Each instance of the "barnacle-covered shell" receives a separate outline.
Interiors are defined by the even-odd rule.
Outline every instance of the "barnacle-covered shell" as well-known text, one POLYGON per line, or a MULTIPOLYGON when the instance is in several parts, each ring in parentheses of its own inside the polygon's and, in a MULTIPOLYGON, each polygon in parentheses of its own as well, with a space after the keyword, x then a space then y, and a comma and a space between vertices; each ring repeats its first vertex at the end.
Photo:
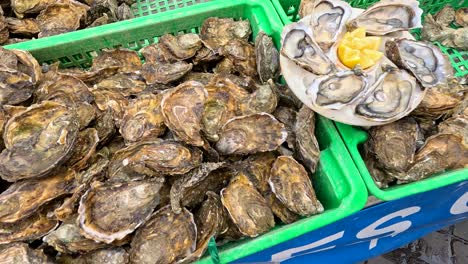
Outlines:
POLYGON ((252 32, 250 26, 250 22, 247 20, 235 21, 231 18, 221 18, 212 17, 205 19, 201 28, 200 36, 205 46, 217 53, 221 47, 227 44, 230 40, 237 39, 247 40, 252 32))
POLYGON ((72 149, 78 132, 79 124, 73 111, 63 105, 49 101, 45 101, 37 105, 33 105, 26 110, 12 117, 5 126, 4 137, 3 137, 6 149, 0 154, 0 176, 5 180, 12 181, 43 176, 47 174, 59 164, 64 162, 72 149))
POLYGON ((421 8, 419 8, 419 2, 415 0, 400 1, 398 0, 382 0, 369 7, 361 14, 347 24, 349 30, 350 30, 360 27, 364 27, 367 33, 375 35, 385 35, 392 32, 407 30, 421 27, 421 17, 423 12, 421 8))
POLYGON ((178 60, 185 60, 195 56, 196 52, 202 47, 202 43, 199 35, 193 33, 181 34, 183 35, 174 36, 170 34, 165 34, 159 38, 159 44, 163 46, 163 48, 167 49, 174 58, 178 60))
POLYGON ((161 105, 163 115, 165 123, 180 139, 189 144, 196 146, 202 146, 206 144, 200 134, 201 126, 201 121, 205 103, 207 96, 207 92, 202 84, 194 81, 190 81, 181 84, 164 95, 161 105))
POLYGON ((259 152, 264 152, 274 150, 286 140, 287 136, 287 132, 283 124, 277 121, 272 115, 265 113, 260 113, 246 116, 235 117, 231 119, 224 125, 220 134, 220 139, 216 144, 216 148, 222 155, 239 154, 244 155, 259 152))
POLYGON ((160 141, 146 142, 142 142, 131 145, 118 151, 113 155, 112 160, 109 166, 108 177, 116 179, 137 178, 143 176, 157 176, 185 174, 200 164, 202 159, 202 153, 198 149, 186 146, 179 142, 171 141, 164 141, 160 141))
POLYGON ((322 50, 326 52, 335 44, 344 33, 346 28, 346 24, 352 13, 352 9, 350 5, 344 1, 336 0, 321 0, 315 2, 310 20, 310 25, 313 31, 313 35, 317 43, 322 50))
POLYGON ((312 173, 315 172, 320 156, 320 151, 319 146, 317 140, 315 136, 315 116, 314 112, 304 105, 297 114, 296 118, 296 122, 294 126, 295 141, 295 147, 297 158, 303 162, 308 170, 312 173))
POLYGON ((182 177, 177 179, 172 185, 170 192, 170 197, 172 210, 176 213, 180 213, 185 206, 193 206, 202 202, 207 191, 214 191, 218 192, 227 182, 231 174, 222 172, 218 173, 211 173, 225 165, 221 162, 219 163, 204 163, 199 167, 186 174, 182 177))
POLYGON ((109 68, 117 67, 120 72, 134 72, 140 70, 142 66, 142 64, 137 52, 127 49, 121 48, 110 50, 104 49, 100 55, 93 59, 93 64, 90 71, 94 71, 93 72, 109 68))
POLYGON ((159 190, 164 182, 163 179, 151 179, 153 180, 135 181, 120 183, 105 182, 107 183, 94 182, 89 190, 85 193, 81 199, 78 211, 79 215, 78 221, 85 237, 98 241, 109 243, 115 240, 120 240, 131 233, 148 219, 159 202, 159 190))
POLYGON ((240 102, 247 98, 249 94, 247 91, 233 83, 229 78, 218 77, 214 79, 205 87, 208 94, 204 107, 204 110, 202 118, 203 131, 208 140, 216 142, 219 138, 218 134, 223 125, 231 118, 237 115, 240 102))
POLYGON ((100 81, 92 87, 95 89, 100 90, 100 89, 117 91, 121 93, 122 95, 126 96, 137 95, 146 89, 147 86, 144 79, 140 75, 132 73, 118 73, 100 81))
POLYGON ((240 75, 253 77, 257 76, 257 69, 255 53, 255 49, 253 45, 248 42, 244 40, 236 39, 231 40, 222 47, 220 53, 232 62, 234 71, 240 73, 240 75))
POLYGON ((252 237, 255 237, 270 230, 275 225, 273 213, 266 202, 263 196, 258 192, 254 186, 249 180, 247 176, 240 172, 230 183, 228 186, 221 191, 221 201, 229 213, 230 217, 237 226, 242 234, 252 237))
POLYGON ((369 151, 374 154, 376 159, 383 168, 392 172, 405 172, 413 162, 417 146, 422 139, 422 136, 417 123, 412 117, 406 117, 395 122, 381 126, 372 127, 369 131, 369 138, 364 147, 369 151))
POLYGON ((431 87, 446 82, 447 78, 453 75, 453 69, 447 57, 433 44, 424 42, 418 42, 406 39, 398 39, 398 40, 386 42, 386 54, 391 60, 399 66, 409 70, 419 81, 423 87, 431 87))
POLYGON ((272 167, 269 182, 272 191, 283 204, 293 212, 303 216, 306 216, 323 212, 324 210, 323 206, 317 198, 308 174, 304 167, 296 161, 291 156, 279 156, 276 160, 272 167))
POLYGON ((274 44, 272 38, 267 35, 261 30, 257 35, 255 42, 255 52, 257 68, 257 72, 262 82, 266 82, 270 79, 275 80, 279 77, 279 53, 274 44))
POLYGON ((131 102, 125 110, 120 128, 120 133, 126 141, 132 142, 149 138, 156 138, 165 132, 166 128, 160 106, 162 98, 162 94, 143 94, 131 102))
POLYGON ((313 37, 313 33, 309 27, 300 22, 287 25, 284 29, 282 35, 282 45, 281 54, 287 57, 295 63, 310 72, 322 75, 328 74, 333 70, 334 66, 329 59, 323 52, 316 42, 313 37))
POLYGON ((414 160, 414 164, 407 172, 406 177, 399 179, 402 181, 407 182, 420 180, 426 178, 431 175, 449 169, 465 168, 468 163, 468 146, 463 143, 463 138, 459 136, 451 134, 438 134, 427 139, 424 146, 417 153, 414 160))
POLYGON ((184 61, 178 61, 173 63, 147 62, 143 64, 142 71, 142 75, 145 79, 147 84, 151 85, 152 84, 167 84, 171 82, 179 79, 183 77, 187 73, 192 70, 192 64, 184 61))
POLYGON ((0 224, 0 244, 8 244, 13 242, 26 241, 32 241, 40 238, 47 234, 58 226, 59 222, 57 220, 49 219, 47 216, 46 212, 43 211, 21 220, 14 223, 0 224))
POLYGON ((21 35, 25 36, 30 37, 40 32, 40 29, 38 24, 36 20, 31 18, 25 19, 18 19, 10 17, 6 17, 6 21, 8 24, 8 29, 10 33, 15 34, 21 35))
POLYGON ((73 191, 74 187, 75 171, 69 170, 45 178, 25 180, 14 183, 9 186, 7 190, 0 194, 0 223, 14 223, 31 215, 36 212, 43 205, 55 199, 73 191))
POLYGON ((42 250, 36 249, 32 249, 25 243, 11 243, 6 246, 0 249, 0 262, 3 264, 51 264, 54 262, 49 261, 48 257, 44 254, 42 250))
POLYGON ((155 263, 176 263, 182 260, 191 254, 196 249, 197 233, 197 228, 195 224, 193 215, 185 208, 180 214, 176 214, 172 211, 170 206, 166 206, 157 211, 136 233, 131 243, 130 258, 130 263, 138 264, 155 263))
POLYGON ((271 114, 276 108, 278 103, 278 97, 276 93, 276 86, 273 80, 269 80, 266 84, 259 86, 257 90, 241 103, 240 108, 242 115, 247 115, 259 113, 263 112, 271 114))

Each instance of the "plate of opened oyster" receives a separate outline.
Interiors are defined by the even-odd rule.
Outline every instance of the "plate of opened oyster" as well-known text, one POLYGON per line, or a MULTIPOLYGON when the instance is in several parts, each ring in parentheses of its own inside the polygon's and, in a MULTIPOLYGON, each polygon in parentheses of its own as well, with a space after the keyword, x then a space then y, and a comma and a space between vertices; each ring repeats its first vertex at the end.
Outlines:
POLYGON ((0 119, 3 138, 0 156, 0 176, 5 187, 0 195, 0 257, 4 259, 22 259, 26 262, 97 263, 186 263, 199 259, 205 252, 212 237, 219 243, 260 236, 281 222, 288 223, 325 211, 317 197, 310 178, 319 163, 320 151, 314 134, 315 126, 314 112, 302 104, 286 87, 276 83, 279 75, 279 53, 269 36, 260 31, 252 44, 248 41, 252 33, 249 21, 213 17, 205 20, 199 34, 162 35, 158 42, 140 50, 144 63, 137 52, 122 48, 102 51, 94 60, 90 69, 60 69, 57 64, 41 65, 26 51, 0 49, 2 59, 0 67, 0 119))
POLYGON ((402 1, 396 0, 382 0, 370 6, 365 10, 352 8, 347 2, 339 0, 323 0, 321 1, 304 1, 300 13, 303 17, 300 21, 286 25, 282 33, 282 45, 280 57, 282 73, 289 86, 301 101, 316 112, 331 119, 347 124, 362 126, 375 126, 390 123, 405 117, 421 103, 427 91, 436 86, 447 82, 447 77, 453 76, 453 69, 447 57, 434 45, 428 42, 415 40, 408 30, 422 27, 421 20, 422 11, 417 0, 402 1))

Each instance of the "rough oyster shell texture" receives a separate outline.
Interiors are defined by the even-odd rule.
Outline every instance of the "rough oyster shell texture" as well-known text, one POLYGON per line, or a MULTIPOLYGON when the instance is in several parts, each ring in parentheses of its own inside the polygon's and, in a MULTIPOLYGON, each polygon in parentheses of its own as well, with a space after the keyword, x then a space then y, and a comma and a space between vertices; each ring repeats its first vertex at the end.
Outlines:
POLYGON ((320 0, 318 1, 305 1, 301 6, 301 13, 306 16, 296 23, 289 24, 283 29, 280 61, 285 79, 289 86, 301 101, 316 112, 334 120, 351 125, 374 126, 393 122, 409 114, 422 100, 427 89, 445 82, 454 73, 450 63, 438 48, 428 43, 414 41, 408 30, 421 27, 421 11, 418 1, 381 0, 364 11, 351 8, 346 2, 338 0, 320 0), (384 56, 378 63, 367 69, 356 68, 350 69, 342 64, 337 54, 338 43, 345 32, 359 27, 365 28, 368 35, 380 36, 383 40, 379 50, 387 53, 388 58, 384 56))

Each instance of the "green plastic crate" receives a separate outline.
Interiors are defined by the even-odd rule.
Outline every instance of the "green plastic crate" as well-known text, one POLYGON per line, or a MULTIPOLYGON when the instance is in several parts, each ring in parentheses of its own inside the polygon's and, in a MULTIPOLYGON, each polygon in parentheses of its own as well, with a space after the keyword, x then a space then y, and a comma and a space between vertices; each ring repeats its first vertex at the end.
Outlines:
POLYGON ((212 1, 210 0, 137 0, 135 4, 133 4, 131 8, 135 17, 140 17, 155 14, 172 10, 186 7, 190 7, 197 4, 212 1))
MULTIPOLYGON (((446 47, 442 45, 438 42, 434 42, 449 58, 455 70, 455 76, 464 76, 468 74, 468 51, 459 51, 455 49, 446 47)), ((277 12, 284 24, 287 24, 299 20, 298 12, 300 0, 271 0, 277 12)), ((446 5, 449 4, 456 8, 463 7, 468 7, 468 0, 419 0, 421 9, 422 8, 424 12, 433 14, 437 12, 446 5)), ((379 1, 380 0, 347 0, 351 6, 358 8, 365 8, 379 1)), ((416 38, 420 38, 420 30, 411 31, 416 38)))
MULTIPOLYGON (((360 146, 367 140, 367 133, 359 127, 351 126, 337 122, 334 122, 345 143, 368 189, 369 193, 382 200, 392 200, 427 191, 468 179, 468 169, 462 169, 438 174, 437 176, 413 183, 395 186, 385 189, 381 189, 376 185, 369 172, 359 151, 360 146)), ((299 19, 297 14, 300 0, 271 0, 284 24, 290 23, 299 19)), ((448 55, 452 64, 457 71, 457 76, 464 76, 468 74, 468 51, 460 52, 454 49, 445 47, 439 43, 435 43, 444 53, 448 55)), ((455 8, 468 6, 468 1, 460 0, 420 0, 420 6, 425 12, 436 13, 447 4, 451 4, 455 8)), ((365 8, 379 0, 352 0, 348 2, 354 7, 365 8)), ((420 30, 412 32, 416 37, 419 37, 420 30)))
MULTIPOLYGON (((202 23, 206 18, 214 16, 221 17, 231 17, 235 19, 250 19, 254 36, 261 30, 274 38, 275 43, 279 47, 282 24, 273 7, 269 1, 239 0, 235 1, 227 0, 219 0, 193 6, 189 9, 166 12, 107 25, 97 28, 93 28, 7 46, 6 48, 28 50, 41 62, 47 62, 60 61, 63 67, 89 67, 92 57, 97 55, 103 48, 124 47, 136 50, 157 41, 158 37, 166 33, 173 33, 198 32, 202 23)), ((304 219, 289 225, 279 225, 269 232, 254 239, 245 239, 237 242, 229 243, 219 248, 219 256, 222 263, 233 261, 268 248, 296 237, 343 218, 363 208, 367 198, 367 190, 354 164, 333 123, 329 120, 319 116, 316 123, 316 134, 322 153, 317 171, 311 178, 315 187, 318 197, 325 207, 324 213, 304 219)), ((199 262, 204 263, 213 263, 211 257, 205 257, 199 262)))

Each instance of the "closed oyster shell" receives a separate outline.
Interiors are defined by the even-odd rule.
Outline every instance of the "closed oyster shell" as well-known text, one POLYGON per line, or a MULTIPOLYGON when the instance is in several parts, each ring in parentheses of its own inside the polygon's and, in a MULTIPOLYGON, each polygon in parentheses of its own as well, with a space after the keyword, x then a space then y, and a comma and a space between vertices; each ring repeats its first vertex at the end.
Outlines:
POLYGON ((166 128, 160 106, 163 94, 143 94, 131 102, 125 110, 120 128, 120 133, 125 140, 129 142, 134 142, 140 140, 155 138, 160 136, 165 132, 166 128))
POLYGON ((140 75, 133 73, 118 73, 100 81, 92 87, 98 90, 102 89, 106 90, 110 90, 118 92, 125 96, 138 95, 147 88, 145 81, 140 75))
POLYGON ((14 242, 25 241, 32 241, 40 238, 47 234, 58 226, 59 222, 57 220, 49 219, 46 211, 43 211, 21 220, 14 223, 4 224, 0 224, 0 244, 9 244, 14 242))
POLYGON ((145 79, 148 85, 157 84, 167 84, 171 82, 175 81, 183 77, 187 73, 192 70, 192 64, 188 63, 184 61, 180 61, 172 63, 163 63, 155 62, 157 63, 147 62, 143 65, 142 71, 142 75, 145 79))
POLYGON ((43 252, 42 250, 36 249, 32 249, 25 243, 11 243, 5 247, 0 250, 0 263, 5 264, 52 264, 53 262, 49 260, 47 256, 43 252))
POLYGON ((48 5, 36 18, 40 29, 39 38, 45 37, 68 32, 73 31, 79 28, 80 24, 80 20, 86 15, 86 9, 78 7, 69 1, 68 3, 56 3, 48 5))
POLYGON ((315 136, 315 117, 314 112, 304 105, 297 114, 296 118, 296 122, 294 128, 294 132, 296 141, 295 143, 295 147, 297 158, 303 162, 310 173, 314 173, 318 164, 320 156, 320 151, 319 146, 317 140, 315 136))
POLYGON ((42 80, 42 72, 41 67, 38 62, 28 51, 19 50, 13 49, 15 50, 10 50, 16 55, 17 59, 17 64, 16 68, 20 71, 30 76, 31 76, 33 84, 36 84, 42 80))
POLYGON ((243 165, 245 174, 253 184, 260 192, 260 193, 265 194, 269 192, 270 188, 268 183, 268 179, 270 176, 271 167, 276 159, 276 155, 272 152, 266 152, 264 153, 258 153, 250 156, 246 159, 246 163, 247 164, 243 165))
POLYGON ((179 142, 171 141, 155 141, 151 142, 141 142, 131 145, 116 152, 113 156, 109 167, 108 176, 112 179, 127 179, 138 178, 142 176, 157 176, 185 174, 200 164, 202 159, 202 153, 198 149, 186 146, 179 142))
POLYGON ((222 47, 220 53, 232 62, 234 72, 238 73, 242 76, 257 77, 257 69, 255 51, 255 47, 251 44, 245 40, 234 39, 231 40, 222 47))
POLYGON ((0 223, 14 223, 31 215, 36 212, 40 207, 49 202, 73 191, 74 187, 75 172, 71 170, 67 170, 45 178, 25 180, 14 183, 8 187, 9 188, 0 195, 0 223))
POLYGON ((117 67, 119 72, 133 72, 141 70, 142 64, 137 52, 127 49, 121 48, 110 50, 104 49, 100 55, 93 59, 93 64, 90 71, 94 72, 115 67, 117 67))
POLYGON ((202 84, 194 81, 190 81, 181 84, 164 95, 161 105, 163 115, 165 123, 180 139, 189 144, 196 146, 204 146, 205 142, 201 136, 200 132, 201 128, 201 121, 205 103, 207 96, 207 92, 202 84))
POLYGON ((272 115, 265 113, 260 113, 251 115, 232 118, 224 125, 220 134, 220 139, 216 144, 216 148, 220 154, 225 155, 238 154, 243 155, 274 150, 286 140, 287 136, 287 132, 283 124, 277 121, 272 115))
POLYGON ((296 121, 296 117, 297 113, 294 108, 285 106, 279 106, 273 113, 273 114, 277 120, 284 124, 288 135, 286 142, 287 142, 287 147, 291 149, 294 149, 296 139, 295 138, 294 128, 296 121))
POLYGON ((195 251, 197 238, 197 230, 192 213, 185 209, 179 214, 173 213, 169 205, 162 208, 152 215, 150 219, 137 231, 131 243, 130 256, 130 263, 146 264, 147 263, 177 263, 185 258, 195 251))
POLYGON ((0 66, 0 105, 13 104, 17 104, 25 101, 30 98, 33 92, 34 87, 30 76, 17 70, 8 68, 4 66, 0 66))
POLYGON ((64 105, 49 101, 45 101, 40 104, 32 105, 26 110, 12 117, 5 126, 4 137, 5 148, 0 155, 0 176, 5 180, 12 181, 43 176, 47 174, 58 165, 64 162, 73 148, 78 131, 79 125, 76 114, 64 105))
POLYGON ((10 33, 30 37, 39 33, 40 31, 39 25, 37 21, 34 19, 28 18, 30 19, 18 19, 10 17, 6 17, 6 21, 8 24, 8 29, 10 33))
POLYGON ((95 98, 95 103, 98 109, 102 111, 111 110, 112 116, 114 120, 114 125, 120 126, 125 110, 128 106, 129 100, 119 92, 114 90, 92 90, 95 98))
POLYGON ((13 10, 18 18, 23 18, 24 14, 37 13, 44 9, 51 4, 55 2, 55 0, 11 0, 11 6, 13 10))
POLYGON ((125 249, 120 247, 115 247, 113 248, 106 248, 100 249, 84 254, 74 257, 70 255, 66 255, 60 254, 57 258, 58 263, 62 263, 85 264, 100 264, 104 263, 109 264, 129 264, 129 255, 125 249))
POLYGON ((447 5, 439 11, 435 16, 436 21, 441 25, 447 27, 454 21, 455 17, 455 11, 452 6, 448 5, 447 5))
POLYGON ((395 64, 408 70, 416 77, 423 87, 432 87, 439 84, 447 82, 447 78, 453 75, 453 69, 447 57, 436 46, 426 42, 420 42, 404 39, 400 39, 393 41, 387 41, 385 45, 387 55, 395 64))
POLYGON ((202 47, 202 43, 199 35, 193 33, 181 34, 183 35, 174 36, 170 34, 166 34, 160 37, 159 40, 160 45, 161 45, 170 52, 171 55, 177 60, 185 60, 195 56, 196 52, 202 47))
POLYGON ((464 7, 466 8, 460 8, 456 10, 455 17, 455 23, 460 26, 463 27, 468 27, 468 8, 464 7))
POLYGON ((267 194, 264 194, 264 196, 268 205, 271 209, 274 215, 278 217, 283 223, 287 224, 292 223, 298 220, 300 217, 299 215, 293 212, 284 205, 272 192, 268 192, 267 194))
POLYGON ((258 86, 258 89, 246 99, 241 103, 240 108, 242 115, 247 115, 259 113, 263 112, 271 114, 276 108, 278 103, 278 96, 276 92, 276 86, 273 80, 269 80, 266 84, 258 86))
POLYGON ((84 236, 90 239, 106 243, 110 243, 116 240, 120 240, 131 233, 148 219, 159 202, 159 190, 164 182, 163 179, 151 179, 153 180, 134 181, 123 183, 116 183, 108 182, 106 183, 94 182, 89 190, 82 196, 78 211, 79 215, 78 220, 84 236))
POLYGON ((258 192, 254 186, 249 180, 247 176, 240 172, 231 182, 228 186, 221 191, 221 201, 229 213, 230 217, 237 226, 240 232, 246 236, 255 237, 270 230, 275 225, 273 213, 266 202, 263 196, 258 192))
POLYGON ((398 0, 382 0, 369 7, 361 14, 347 24, 348 30, 352 30, 359 27, 365 27, 367 34, 378 35, 385 35, 392 32, 408 30, 421 27, 421 19, 423 11, 419 6, 419 2, 415 0, 400 1, 398 0))
POLYGON ((272 38, 267 35, 261 30, 257 35, 255 41, 255 52, 257 68, 257 72, 261 81, 266 82, 270 79, 275 80, 279 77, 279 53, 274 44, 272 38))
POLYGON ((99 142, 98 131, 94 128, 88 128, 79 132, 76 141, 76 147, 72 150, 70 158, 67 163, 72 169, 76 169, 78 171, 83 169, 87 167, 89 161, 96 152, 96 148, 99 142))
POLYGON ((210 49, 218 53, 220 48, 225 45, 231 40, 235 39, 239 39, 247 41, 251 33, 252 33, 249 20, 234 21, 232 18, 221 18, 211 17, 204 20, 203 24, 200 31, 200 36, 204 45, 210 49))
POLYGON ((88 86, 82 81, 70 75, 54 74, 52 77, 48 76, 44 79, 46 80, 40 84, 38 88, 35 92, 36 101, 52 100, 67 103, 71 99, 74 103, 85 102, 90 103, 94 100, 94 96, 89 90, 88 86))
POLYGON ((317 198, 308 174, 304 167, 296 161, 291 156, 280 156, 275 161, 271 169, 271 173, 268 181, 273 193, 287 208, 293 212, 303 216, 306 216, 320 213, 324 211, 323 206, 317 198))

